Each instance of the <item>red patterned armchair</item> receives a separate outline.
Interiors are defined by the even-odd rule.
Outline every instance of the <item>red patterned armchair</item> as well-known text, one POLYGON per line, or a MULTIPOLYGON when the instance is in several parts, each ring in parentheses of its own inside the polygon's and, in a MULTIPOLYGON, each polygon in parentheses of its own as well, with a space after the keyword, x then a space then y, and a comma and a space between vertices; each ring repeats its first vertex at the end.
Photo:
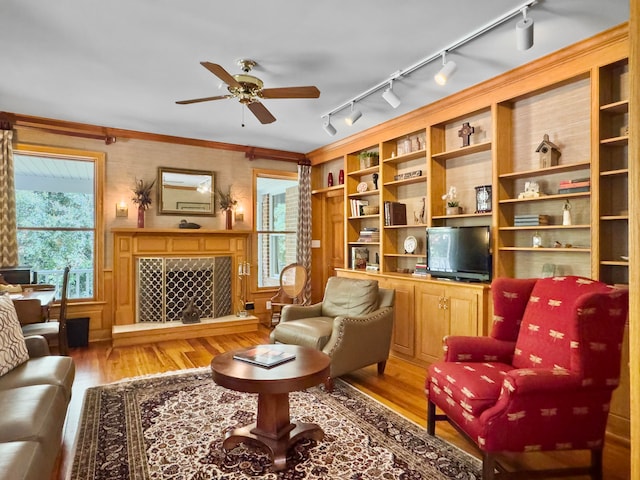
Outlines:
MULTIPOLYGON (((591 465, 568 469, 564 472, 549 471, 549 476, 589 474, 595 479, 602 479, 602 451, 611 395, 619 383, 622 339, 628 310, 628 292, 582 277, 568 276, 539 279, 516 279, 498 278, 493 283, 494 321, 490 337, 448 337, 444 339, 445 359, 429 366, 426 387, 428 398, 428 434, 435 435, 435 421, 447 420, 479 448, 483 456, 483 480, 492 479, 508 475, 496 460, 497 453, 560 450, 591 450, 591 465), (436 406, 445 414, 436 413, 436 406)), ((532 471, 518 473, 518 478, 527 478, 527 474, 536 475, 532 471)))

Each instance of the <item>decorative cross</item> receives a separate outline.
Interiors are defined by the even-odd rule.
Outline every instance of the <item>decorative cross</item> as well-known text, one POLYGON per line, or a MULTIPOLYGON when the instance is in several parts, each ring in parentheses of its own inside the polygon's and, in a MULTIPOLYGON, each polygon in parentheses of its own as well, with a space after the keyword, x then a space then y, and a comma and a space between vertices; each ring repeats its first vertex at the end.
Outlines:
POLYGON ((458 132, 458 136, 462 138, 463 142, 462 147, 464 147, 469 146, 469 142, 471 134, 473 134, 475 130, 475 128, 471 126, 470 126, 468 122, 464 122, 466 123, 463 123, 462 127, 458 132))

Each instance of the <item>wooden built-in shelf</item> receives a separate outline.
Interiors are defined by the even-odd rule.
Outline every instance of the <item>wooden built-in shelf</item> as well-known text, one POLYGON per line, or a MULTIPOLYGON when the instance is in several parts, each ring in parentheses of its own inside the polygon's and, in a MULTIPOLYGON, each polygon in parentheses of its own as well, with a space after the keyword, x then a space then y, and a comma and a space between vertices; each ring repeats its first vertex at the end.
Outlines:
POLYGON ((522 203, 540 201, 554 200, 570 198, 589 197, 591 194, 591 192, 579 192, 577 193, 556 194, 544 195, 539 197, 521 198, 507 199, 499 200, 499 203, 522 203))
POLYGON ((627 113, 629 108, 629 100, 621 100, 619 101, 600 106, 600 110, 606 113, 610 113, 621 114, 627 113))
POLYGON ((502 251, 519 251, 542 252, 561 252, 584 253, 590 253, 591 249, 584 247, 500 247, 499 250, 502 251))
POLYGON ((394 229, 413 228, 425 228, 429 226, 426 224, 406 224, 404 225, 385 225, 384 228, 387 229, 394 229))
POLYGON ((590 161, 585 161, 575 163, 558 165, 550 167, 516 172, 512 172, 499 175, 499 179, 513 179, 544 176, 572 171, 589 169, 591 165, 590 161))
POLYGON ((424 258, 426 257, 426 253, 420 254, 415 254, 395 253, 384 253, 383 256, 386 257, 392 257, 413 258, 424 258))
POLYGON ((431 155, 433 160, 447 160, 463 156, 481 152, 490 151, 493 143, 490 141, 467 146, 459 149, 439 153, 435 153, 431 155))
POLYGON ((380 242, 367 242, 361 241, 363 242, 356 241, 352 241, 347 243, 349 244, 347 245, 364 245, 379 246, 380 244, 380 242))
POLYGON ((607 138, 600 140, 601 145, 608 146, 623 146, 628 144, 628 135, 622 135, 624 136, 619 136, 607 138))
POLYGON ((426 158, 426 149, 421 149, 412 152, 384 159, 382 163, 389 164, 408 161, 420 158, 426 158))
POLYGON ((354 216, 349 216, 348 219, 351 220, 359 219, 374 218, 379 218, 379 214, 374 214, 370 215, 366 215, 354 216))
POLYGON ((630 262, 621 260, 617 261, 609 260, 604 260, 599 263, 602 265, 615 266, 628 267, 630 262))
POLYGON ((384 183, 384 186, 395 186, 412 184, 425 182, 427 178, 426 175, 421 175, 423 176, 407 178, 399 180, 396 180, 384 183))
POLYGON ((600 172, 600 175, 604 177, 607 176, 613 176, 628 175, 630 169, 626 168, 622 168, 624 169, 609 170, 600 172))
POLYGON ((347 172, 348 177, 349 176, 363 176, 369 174, 376 173, 380 170, 378 165, 375 166, 369 167, 367 168, 349 172, 347 172))
POLYGON ((342 185, 336 185, 334 186, 321 188, 312 190, 311 194, 317 194, 324 193, 332 191, 343 190, 344 188, 344 184, 340 184, 342 185))
POLYGON ((499 230, 504 231, 532 230, 548 230, 571 229, 588 229, 592 227, 587 224, 582 224, 580 225, 550 225, 528 226, 512 226, 500 227, 499 230))
POLYGON ((460 218, 483 217, 491 217, 492 213, 493 212, 485 212, 481 213, 471 213, 451 215, 436 215, 432 216, 432 219, 453 219, 460 218))
POLYGON ((349 198, 357 198, 380 195, 379 194, 379 190, 368 190, 364 192, 353 193, 348 195, 349 198))

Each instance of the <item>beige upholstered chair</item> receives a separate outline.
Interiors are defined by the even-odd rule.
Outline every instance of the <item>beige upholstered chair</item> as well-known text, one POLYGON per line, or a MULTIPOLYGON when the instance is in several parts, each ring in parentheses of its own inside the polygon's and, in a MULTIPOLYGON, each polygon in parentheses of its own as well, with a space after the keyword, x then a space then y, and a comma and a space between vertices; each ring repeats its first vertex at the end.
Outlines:
MULTIPOLYGON (((377 281, 354 279, 339 277, 330 277, 327 283, 323 301, 310 306, 288 305, 283 308, 280 322, 270 334, 271 342, 306 346, 321 350, 331 357, 330 379, 333 379, 347 373, 372 364, 377 364, 379 374, 383 374, 389 353, 392 332, 395 291, 379 288, 377 281)), ((331 381, 326 385, 331 386, 331 381)))

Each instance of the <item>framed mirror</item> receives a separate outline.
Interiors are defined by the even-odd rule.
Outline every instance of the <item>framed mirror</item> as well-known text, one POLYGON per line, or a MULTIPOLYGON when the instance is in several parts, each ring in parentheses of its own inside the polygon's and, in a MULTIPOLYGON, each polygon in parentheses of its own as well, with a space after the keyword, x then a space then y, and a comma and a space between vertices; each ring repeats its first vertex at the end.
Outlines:
POLYGON ((158 191, 159 205, 158 214, 191 216, 196 215, 205 216, 215 216, 215 172, 207 171, 158 167, 158 191))

